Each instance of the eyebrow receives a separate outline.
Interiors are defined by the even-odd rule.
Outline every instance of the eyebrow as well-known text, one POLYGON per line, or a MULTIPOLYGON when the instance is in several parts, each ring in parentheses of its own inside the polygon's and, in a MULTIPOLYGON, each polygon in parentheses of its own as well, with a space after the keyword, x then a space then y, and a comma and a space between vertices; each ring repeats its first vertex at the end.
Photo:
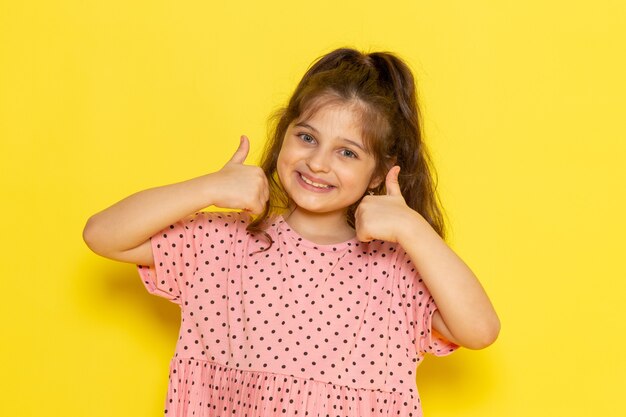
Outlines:
MULTIPOLYGON (((357 142, 350 139, 341 137, 340 139, 360 149, 365 152, 367 152, 363 146, 357 142)), ((304 122, 300 122, 296 124, 293 126, 300 127, 304 127, 309 129, 313 131, 318 134, 320 134, 318 130, 312 126, 304 122)))

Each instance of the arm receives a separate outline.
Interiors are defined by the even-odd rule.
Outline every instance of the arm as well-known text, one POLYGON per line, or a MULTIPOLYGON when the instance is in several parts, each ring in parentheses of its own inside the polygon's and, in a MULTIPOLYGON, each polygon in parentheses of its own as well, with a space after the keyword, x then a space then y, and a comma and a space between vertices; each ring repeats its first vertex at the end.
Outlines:
POLYGON ((267 179, 259 167, 243 165, 249 149, 248 138, 242 137, 239 148, 229 162, 219 171, 182 182, 146 190, 134 194, 89 218, 83 232, 83 238, 90 249, 99 255, 116 260, 152 266, 153 260, 150 237, 169 225, 192 213, 212 205, 229 208, 242 208, 258 214, 264 209, 268 196, 267 179))
POLYGON ((416 267, 421 277, 435 300, 438 308, 433 318, 433 328, 450 341, 472 349, 481 349, 493 343, 497 337, 500 327, 499 320, 488 297, 474 273, 438 235, 421 215, 413 211, 407 214, 406 221, 402 222, 404 226, 398 237, 398 242, 405 250, 416 267))
POLYGON ((399 169, 394 167, 389 172, 386 179, 387 196, 366 196, 358 207, 356 215, 357 236, 362 240, 380 239, 397 242, 404 248, 433 297, 438 308, 433 317, 433 328, 447 339, 459 345, 474 349, 481 349, 493 343, 497 337, 500 329, 500 323, 496 313, 488 297, 477 278, 470 269, 441 238, 421 215, 407 206, 402 196, 397 180, 399 169))

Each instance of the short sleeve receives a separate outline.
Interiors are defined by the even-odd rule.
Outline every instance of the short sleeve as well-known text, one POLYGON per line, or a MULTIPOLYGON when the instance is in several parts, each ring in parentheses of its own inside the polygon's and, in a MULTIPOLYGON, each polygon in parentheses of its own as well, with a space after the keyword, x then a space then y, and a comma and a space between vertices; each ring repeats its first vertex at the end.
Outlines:
POLYGON ((417 317, 422 322, 417 324, 416 333, 419 337, 417 347, 419 352, 429 353, 438 356, 445 356, 455 351, 459 346, 452 342, 450 342, 432 328, 432 318, 437 308, 434 300, 427 290, 423 292, 429 295, 418 303, 418 310, 417 317))
POLYGON ((410 296, 410 308, 408 308, 409 322, 410 330, 412 330, 416 351, 421 355, 428 353, 438 356, 445 356, 455 351, 459 346, 445 338, 434 330, 432 326, 432 319, 437 307, 434 299, 423 281, 414 265, 404 250, 399 247, 398 261, 400 264, 400 273, 401 279, 405 280, 407 284, 406 291, 408 296, 410 296))
POLYGON ((203 239, 207 233, 207 212, 198 212, 179 221, 167 227, 150 238, 154 260, 154 266, 146 266, 138 265, 138 271, 142 281, 149 293, 165 298, 180 305, 184 296, 185 283, 195 270, 198 253, 201 249, 203 239))

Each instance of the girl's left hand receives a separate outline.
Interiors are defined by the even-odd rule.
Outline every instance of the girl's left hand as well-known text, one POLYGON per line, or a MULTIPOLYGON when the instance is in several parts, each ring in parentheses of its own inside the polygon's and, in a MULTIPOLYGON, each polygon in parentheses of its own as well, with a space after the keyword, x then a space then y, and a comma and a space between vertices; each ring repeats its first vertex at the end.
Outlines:
POLYGON ((402 195, 398 180, 398 176, 400 169, 399 165, 391 168, 386 177, 386 195, 366 195, 362 200, 355 213, 355 226, 357 238, 361 241, 367 242, 376 239, 394 242, 399 242, 401 239, 401 235, 404 230, 410 229, 409 224, 422 217, 407 205, 402 195))

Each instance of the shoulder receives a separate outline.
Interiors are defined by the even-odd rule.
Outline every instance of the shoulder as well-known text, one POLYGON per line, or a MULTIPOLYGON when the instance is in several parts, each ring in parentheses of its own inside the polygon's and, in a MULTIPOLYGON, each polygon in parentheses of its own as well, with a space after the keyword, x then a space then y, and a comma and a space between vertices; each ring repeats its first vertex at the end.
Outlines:
POLYGON ((245 231, 251 220, 247 213, 231 212, 221 212, 199 211, 188 216, 165 228, 153 238, 172 238, 176 236, 181 239, 192 240, 212 238, 216 236, 233 236, 245 231))
POLYGON ((398 283, 409 292, 419 292, 424 290, 425 286, 417 268, 404 248, 398 243, 379 240, 374 240, 363 245, 363 251, 366 252, 373 265, 377 264, 385 268, 390 276, 394 276, 398 283))
POLYGON ((201 211, 193 214, 182 220, 188 226, 200 228, 232 229, 243 228, 245 229, 251 222, 251 217, 248 213, 240 212, 221 212, 201 211))
POLYGON ((364 256, 370 259, 378 262, 382 261, 386 264, 390 264, 395 268, 399 263, 403 263, 407 253, 404 250, 398 243, 380 240, 373 240, 368 242, 359 242, 357 245, 358 250, 355 252, 360 252, 364 256))

